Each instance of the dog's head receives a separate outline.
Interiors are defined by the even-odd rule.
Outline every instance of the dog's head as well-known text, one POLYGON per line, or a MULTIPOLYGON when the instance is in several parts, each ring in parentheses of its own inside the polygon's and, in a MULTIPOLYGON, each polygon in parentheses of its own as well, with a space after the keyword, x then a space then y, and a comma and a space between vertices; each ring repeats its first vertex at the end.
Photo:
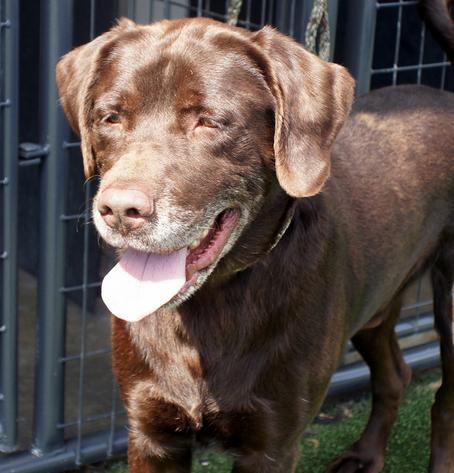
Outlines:
MULTIPOLYGON (((64 109, 73 128, 81 137, 86 178, 97 172, 102 179, 93 207, 94 221, 101 236, 114 247, 135 249, 144 254, 160 255, 163 265, 170 265, 169 255, 184 261, 187 282, 169 302, 178 303, 200 287, 222 258, 259 217, 271 209, 280 218, 277 201, 285 195, 304 198, 319 192, 330 173, 330 149, 350 109, 353 92, 353 79, 343 67, 322 61, 291 39, 268 27, 254 33, 207 19, 187 19, 161 22, 144 26, 122 19, 115 28, 63 57, 57 67, 57 80, 64 109)), ((269 245, 271 236, 265 231, 260 244, 269 245)))

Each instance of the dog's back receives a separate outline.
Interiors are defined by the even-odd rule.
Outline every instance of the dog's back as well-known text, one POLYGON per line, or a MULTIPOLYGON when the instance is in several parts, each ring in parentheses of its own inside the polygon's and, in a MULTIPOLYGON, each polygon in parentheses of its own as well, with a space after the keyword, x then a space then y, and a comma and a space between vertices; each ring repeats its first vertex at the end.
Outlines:
MULTIPOLYGON (((454 94, 422 86, 400 86, 380 89, 357 99, 353 107, 352 113, 334 146, 332 176, 323 192, 331 219, 344 235, 348 253, 362 253, 362 258, 353 258, 352 276, 357 282, 361 300, 367 301, 366 305, 358 308, 361 314, 351 314, 355 320, 353 331, 379 310, 384 301, 389 301, 415 276, 432 263, 442 235, 454 232, 454 94), (361 283, 374 280, 372 287, 361 283)), ((356 290, 353 297, 358 298, 356 290)))

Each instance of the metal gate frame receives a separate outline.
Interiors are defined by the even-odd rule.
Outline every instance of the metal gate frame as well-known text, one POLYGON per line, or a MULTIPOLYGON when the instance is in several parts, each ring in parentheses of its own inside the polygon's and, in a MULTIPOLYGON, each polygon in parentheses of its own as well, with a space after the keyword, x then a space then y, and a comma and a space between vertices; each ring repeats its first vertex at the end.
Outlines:
POLYGON ((18 92, 17 88, 18 70, 18 22, 19 18, 18 3, 14 0, 0 0, 0 133, 1 141, 0 180, 0 191, 3 195, 3 206, 0 217, 0 229, 2 233, 3 247, 0 247, 0 270, 2 274, 2 281, 0 307, 0 445, 0 451, 6 452, 15 450, 17 435, 17 244, 17 158, 18 136, 18 92))
POLYGON ((66 172, 65 171, 66 160, 64 154, 63 144, 68 132, 68 126, 58 101, 58 95, 55 79, 55 67, 58 59, 72 47, 72 30, 67 26, 72 24, 72 1, 62 1, 44 0, 41 4, 41 35, 40 94, 42 98, 40 144, 48 150, 41 163, 40 187, 41 191, 40 246, 40 256, 38 279, 38 302, 37 315, 38 321, 36 374, 34 408, 34 435, 33 454, 41 455, 63 447, 63 431, 56 426, 63 421, 64 403, 63 378, 63 364, 58 361, 64 354, 65 337, 64 332, 65 320, 64 297, 60 289, 64 284, 64 253, 65 232, 62 220, 66 172))

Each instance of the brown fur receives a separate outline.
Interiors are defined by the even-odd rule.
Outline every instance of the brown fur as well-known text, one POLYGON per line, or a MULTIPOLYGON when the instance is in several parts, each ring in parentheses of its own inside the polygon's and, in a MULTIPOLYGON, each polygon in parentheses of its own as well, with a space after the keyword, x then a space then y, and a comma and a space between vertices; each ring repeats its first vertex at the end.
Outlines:
MULTIPOLYGON (((127 241, 148 251, 172 251, 190 243, 217 214, 233 202, 243 211, 234 243, 192 297, 132 324, 113 318, 113 366, 130 419, 129 470, 133 473, 189 473, 193 441, 215 442, 235 455, 234 473, 287 473, 295 470, 300 436, 319 408, 346 343, 350 337, 371 367, 374 405, 369 424, 360 440, 328 469, 332 472, 380 471, 386 442, 410 373, 402 359, 393 331, 403 289, 424 270, 433 266, 437 324, 442 336, 444 382, 435 406, 431 472, 454 472, 454 365, 450 290, 453 278, 454 200, 453 132, 454 96, 422 87, 398 87, 378 91, 357 100, 343 129, 352 98, 353 81, 343 67, 323 62, 290 39, 269 28, 253 33, 201 18, 137 26, 128 21, 63 57, 56 70, 63 106, 74 129, 80 133, 87 177, 97 168, 102 178, 98 200, 106 188, 139 188, 154 201, 155 212, 143 229, 130 233, 127 241), (291 209, 292 222, 275 249, 270 250, 291 209), (121 124, 102 121, 113 109, 121 115, 121 124), (167 236, 165 221, 173 230, 167 236)), ((125 242, 113 231, 107 231, 100 220, 96 222, 107 242, 125 242)))

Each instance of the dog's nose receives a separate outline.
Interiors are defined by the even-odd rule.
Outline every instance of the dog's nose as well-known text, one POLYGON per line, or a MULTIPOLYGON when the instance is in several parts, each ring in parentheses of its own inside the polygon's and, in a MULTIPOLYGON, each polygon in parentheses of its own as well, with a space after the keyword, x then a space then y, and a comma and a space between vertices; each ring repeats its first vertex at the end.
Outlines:
POLYGON ((106 223, 109 227, 126 231, 134 230, 141 227, 153 213, 153 205, 151 199, 143 192, 139 190, 131 189, 108 188, 98 196, 97 209, 106 223))

